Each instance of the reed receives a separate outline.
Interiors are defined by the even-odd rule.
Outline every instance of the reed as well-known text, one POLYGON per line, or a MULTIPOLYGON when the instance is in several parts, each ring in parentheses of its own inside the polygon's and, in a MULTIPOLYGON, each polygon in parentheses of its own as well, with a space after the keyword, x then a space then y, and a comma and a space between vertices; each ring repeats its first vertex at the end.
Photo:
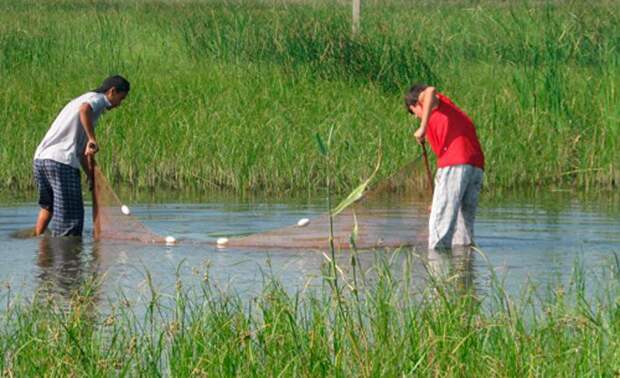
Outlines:
POLYGON ((484 289, 475 289, 470 261, 453 260, 443 274, 434 274, 432 266, 425 285, 412 284, 412 267, 422 262, 410 251, 395 251, 406 256, 395 266, 393 256, 377 254, 376 264, 354 280, 351 267, 339 266, 341 289, 336 298, 328 281, 312 290, 292 291, 274 277, 265 276, 262 292, 251 298, 223 291, 205 275, 204 281, 196 287, 186 287, 181 277, 172 295, 160 294, 151 283, 151 294, 139 309, 122 298, 110 308, 101 309, 97 301, 97 283, 87 283, 66 301, 41 294, 29 303, 8 298, 4 289, 2 300, 7 304, 0 318, 0 346, 3 351, 0 367, 5 376, 59 375, 98 376, 168 375, 173 376, 262 376, 269 375, 337 376, 418 375, 465 376, 493 375, 508 376, 541 375, 545 376, 586 375, 610 376, 618 373, 620 357, 618 262, 612 262, 601 274, 586 273, 577 263, 571 279, 567 283, 547 286, 528 284, 518 298, 508 296, 491 269, 484 289), (593 292, 594 277, 603 285, 593 292))
POLYGON ((449 95, 475 120, 488 162, 487 187, 562 186, 575 185, 587 189, 612 187, 620 180, 618 153, 620 134, 619 81, 620 6, 615 2, 521 2, 517 3, 475 2, 420 3, 416 8, 403 1, 369 2, 364 9, 361 32, 354 38, 350 33, 350 8, 346 3, 261 1, 255 3, 224 1, 153 2, 137 0, 127 1, 48 0, 42 1, 5 1, 0 4, 0 74, 4 80, 0 98, 0 187, 14 191, 32 188, 30 163, 34 150, 60 108, 72 98, 93 87, 110 73, 123 73, 134 87, 125 105, 102 118, 98 130, 102 150, 98 160, 112 181, 137 188, 162 188, 202 190, 259 191, 273 193, 312 192, 324 182, 317 167, 320 160, 313 141, 315 133, 325 134, 332 125, 338 144, 333 146, 335 192, 346 192, 358 184, 357 178, 370 175, 380 140, 384 161, 380 175, 387 176, 420 154, 411 136, 415 124, 402 109, 402 94, 413 81, 427 81, 449 95))

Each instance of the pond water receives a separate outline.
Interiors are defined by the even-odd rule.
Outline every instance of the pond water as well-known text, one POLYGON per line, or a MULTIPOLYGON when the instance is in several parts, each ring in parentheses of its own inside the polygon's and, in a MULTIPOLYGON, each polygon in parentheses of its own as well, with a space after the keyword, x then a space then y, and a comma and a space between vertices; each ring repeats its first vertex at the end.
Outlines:
MULTIPOLYGON (((38 211, 35 203, 19 203, 0 207, 0 298, 8 296, 27 298, 40 287, 64 296, 93 276, 103 281, 98 296, 103 302, 114 301, 121 292, 130 299, 138 301, 148 297, 147 271, 158 291, 171 293, 174 289, 178 273, 185 285, 199 284, 207 271, 210 280, 220 287, 245 295, 260 292, 266 274, 273 274, 292 292, 307 286, 320 284, 321 268, 326 259, 321 251, 312 250, 242 249, 219 249, 211 244, 180 243, 174 246, 155 245, 120 242, 94 242, 91 237, 93 224, 86 222, 85 237, 81 242, 44 237, 19 239, 14 237, 15 231, 31 227, 38 211)), ((557 193, 538 197, 516 197, 483 201, 480 206, 476 226, 476 239, 483 254, 474 253, 464 263, 458 252, 450 255, 433 255, 419 249, 414 253, 433 268, 465 270, 468 284, 483 292, 488 287, 492 271, 504 278, 505 288, 515 296, 528 280, 542 283, 568 280, 577 261, 587 270, 595 270, 613 263, 615 253, 620 254, 620 198, 602 195, 595 198, 578 198, 572 193, 557 193)), ((209 235, 220 233, 258 232, 296 223, 302 217, 312 218, 323 213, 323 202, 290 203, 274 201, 217 200, 213 202, 136 204, 131 211, 147 226, 161 235, 172 235, 182 240, 213 240, 209 235)), ((360 258, 363 269, 371 268, 379 252, 363 252, 360 258)), ((420 263, 410 273, 422 281, 427 273, 420 263)), ((402 268, 408 250, 399 254, 394 263, 395 268, 402 268)), ((347 267, 349 254, 340 255, 340 264, 347 267)), ((91 215, 87 206, 86 220, 90 220, 91 215)))

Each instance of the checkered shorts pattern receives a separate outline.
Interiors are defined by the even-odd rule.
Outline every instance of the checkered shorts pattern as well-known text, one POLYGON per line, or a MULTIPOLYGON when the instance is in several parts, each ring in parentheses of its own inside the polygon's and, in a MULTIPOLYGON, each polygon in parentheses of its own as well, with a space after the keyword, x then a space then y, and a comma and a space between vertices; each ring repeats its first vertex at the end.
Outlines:
POLYGON ((82 196, 80 171, 70 166, 52 160, 44 159, 45 160, 35 159, 33 165, 34 176, 38 187, 39 195, 39 205, 43 208, 52 211, 52 221, 50 227, 53 236, 81 236, 83 228, 84 218, 84 209, 82 196))

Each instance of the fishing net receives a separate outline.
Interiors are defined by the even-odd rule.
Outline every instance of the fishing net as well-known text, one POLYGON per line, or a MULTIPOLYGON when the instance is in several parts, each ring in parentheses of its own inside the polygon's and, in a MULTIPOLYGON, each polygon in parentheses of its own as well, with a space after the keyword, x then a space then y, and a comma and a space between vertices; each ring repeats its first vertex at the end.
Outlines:
MULTIPOLYGON (((373 186, 369 182, 350 205, 336 207, 332 214, 331 224, 328 214, 309 219, 302 219, 296 224, 245 236, 235 235, 202 241, 190 241, 197 244, 206 243, 228 248, 259 248, 327 249, 330 245, 330 228, 335 248, 350 249, 353 241, 358 249, 410 246, 426 243, 427 238, 428 206, 430 202, 429 184, 421 159, 417 159, 400 170, 395 174, 373 186)), ((130 240, 146 243, 165 243, 166 239, 152 232, 135 217, 123 213, 122 204, 99 169, 95 167, 94 174, 94 239, 130 240)))
POLYGON ((134 241, 144 243, 165 243, 166 239, 150 230, 136 217, 130 214, 129 209, 123 205, 98 167, 96 165, 93 170, 93 213, 94 235, 94 240, 117 240, 134 241))
POLYGON ((385 247, 398 248, 396 247, 423 245, 428 240, 428 208, 432 191, 429 185, 421 159, 417 159, 371 189, 364 191, 357 201, 343 209, 336 207, 332 214, 331 226, 329 216, 325 215, 312 219, 302 219, 296 224, 286 227, 241 237, 233 237, 222 240, 217 244, 221 247, 258 248, 281 248, 326 249, 330 247, 330 228, 333 236, 334 247, 338 249, 348 249, 354 246, 360 249, 368 249, 385 247))

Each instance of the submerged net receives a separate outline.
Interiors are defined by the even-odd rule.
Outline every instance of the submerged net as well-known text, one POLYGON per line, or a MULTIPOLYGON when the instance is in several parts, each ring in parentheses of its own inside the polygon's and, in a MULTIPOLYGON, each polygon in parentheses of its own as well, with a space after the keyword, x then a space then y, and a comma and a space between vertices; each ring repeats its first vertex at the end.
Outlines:
MULTIPOLYGON (((429 186, 421 159, 417 159, 363 194, 359 200, 344 209, 334 216, 332 226, 334 247, 341 249, 350 249, 353 235, 355 247, 362 249, 381 247, 396 247, 418 245, 425 243, 427 239, 428 205, 430 203, 429 186)), ((125 215, 121 209, 122 204, 99 169, 95 166, 94 175, 94 239, 128 240, 146 243, 165 243, 166 239, 152 232, 133 215, 125 215)), ((302 226, 295 224, 290 226, 244 236, 229 235, 228 238, 220 238, 217 243, 218 247, 245 248, 272 248, 327 249, 330 245, 330 220, 327 214, 309 220, 302 226)), ((199 243, 217 244, 215 240, 192 242, 199 243)))

